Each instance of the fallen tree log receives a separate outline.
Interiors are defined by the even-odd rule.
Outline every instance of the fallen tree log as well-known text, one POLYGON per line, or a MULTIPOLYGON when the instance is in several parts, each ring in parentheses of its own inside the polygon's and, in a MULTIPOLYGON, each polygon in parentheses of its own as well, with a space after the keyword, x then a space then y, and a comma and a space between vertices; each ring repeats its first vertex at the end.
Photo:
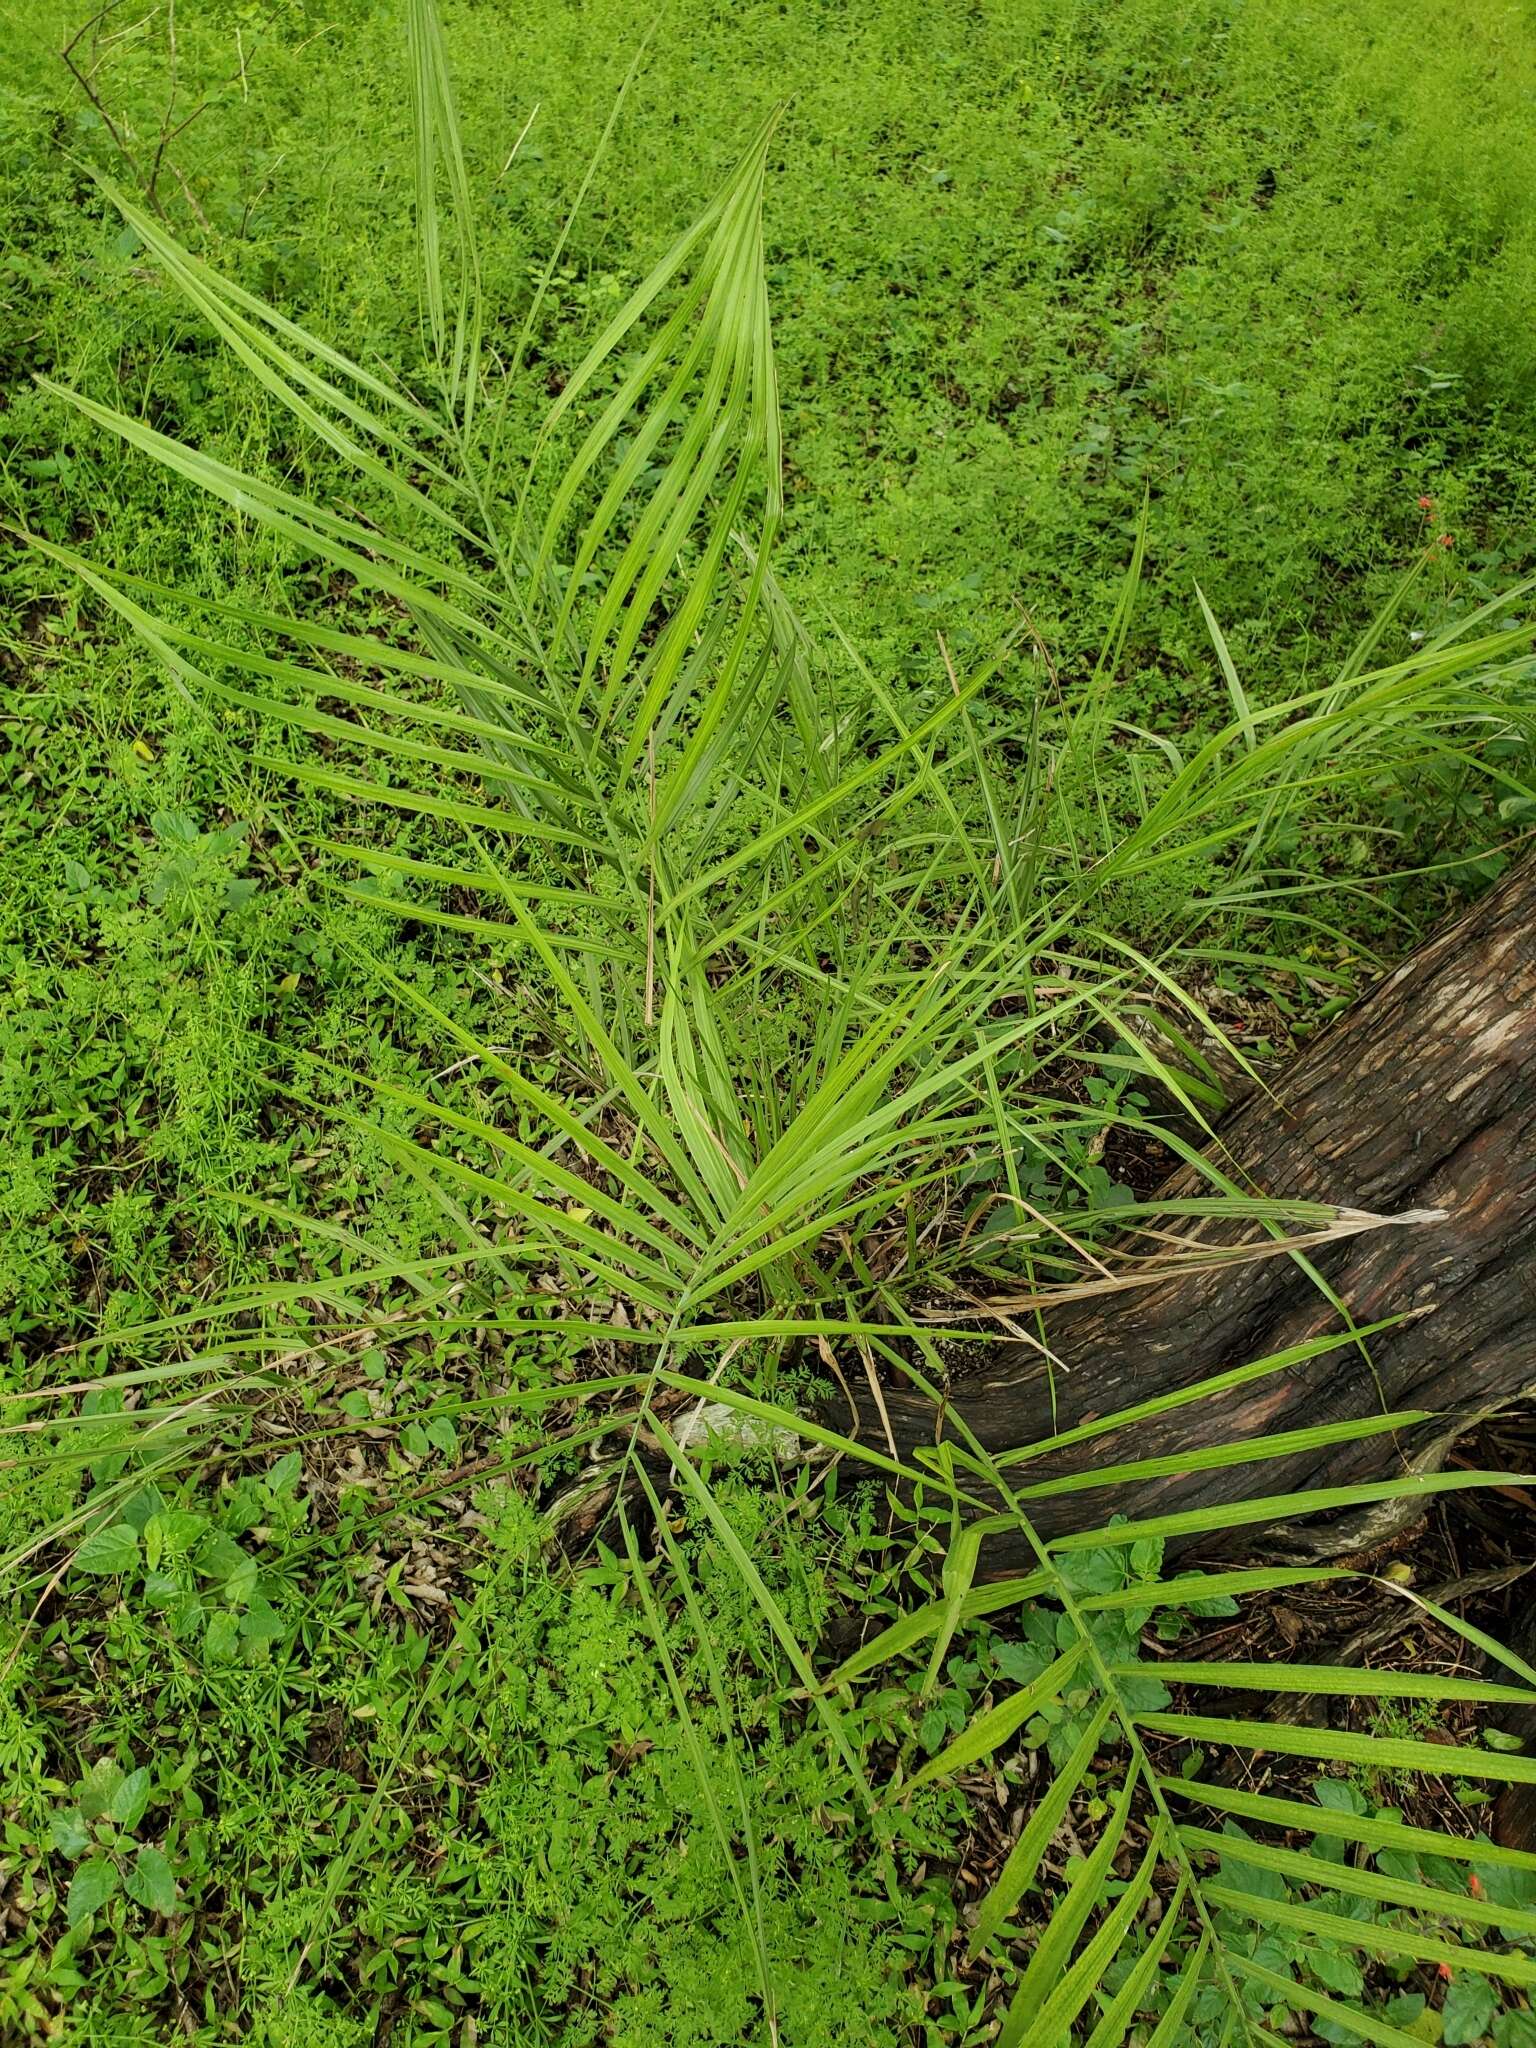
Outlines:
MULTIPOLYGON (((1473 1421, 1536 1388, 1536 862, 1525 862, 1318 1035, 1274 1082, 1232 1110, 1218 1127, 1221 1166, 1255 1192, 1342 1204, 1379 1213, 1444 1210, 1444 1220, 1365 1232, 1316 1253, 1314 1265, 1357 1325, 1414 1312, 1364 1347, 1353 1342, 1284 1372, 1015 1468, 1017 1483, 1400 1410, 1434 1410, 1434 1419, 1413 1429, 1222 1470, 1179 1470, 1165 1477, 1035 1502, 1029 1512, 1042 1534, 1094 1525, 1115 1512, 1137 1517, 1432 1469, 1473 1421)), ((855 1390, 861 1440, 906 1456, 963 1421, 990 1453, 1015 1449, 1350 1325, 1294 1257, 1281 1255, 1057 1306, 1044 1315, 1044 1336, 1058 1364, 1049 1375, 1039 1352, 1020 1344, 993 1350, 984 1369, 951 1385, 943 1410, 909 1387, 855 1390)), ((1382 1522, 1355 1518, 1323 1528, 1262 1532, 1267 1547, 1340 1555, 1384 1533, 1382 1522)), ((988 1544, 985 1570, 1008 1570, 1028 1555, 1009 1536, 988 1544)), ((1200 1178, 1183 1168, 1162 1189, 1170 1201, 1202 1192, 1200 1178)), ((1225 1223, 1203 1234, 1210 1244, 1236 1245, 1252 1228, 1225 1223)), ((847 1428, 847 1411, 828 1404, 828 1420, 847 1428)))

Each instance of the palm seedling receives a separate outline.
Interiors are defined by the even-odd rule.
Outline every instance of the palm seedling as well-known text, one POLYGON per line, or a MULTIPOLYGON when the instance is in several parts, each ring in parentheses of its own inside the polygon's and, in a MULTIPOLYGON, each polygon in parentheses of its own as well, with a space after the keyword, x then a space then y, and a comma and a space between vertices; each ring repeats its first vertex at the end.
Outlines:
MULTIPOLYGON (((508 443, 541 290, 518 337, 502 337, 481 304, 470 179, 431 0, 408 0, 427 375, 419 391, 352 361, 189 253, 141 206, 112 194, 149 253, 259 386, 353 477, 361 512, 230 466, 97 401, 61 392, 80 412, 377 602, 390 630, 160 586, 37 540, 120 614, 263 773, 320 798, 282 826, 315 884, 515 965, 561 1034, 572 1084, 557 1088, 378 957, 378 985, 477 1074, 475 1098, 358 1073, 375 1142, 432 1189, 446 1223, 443 1253, 414 1263, 365 1253, 343 1279, 229 1302, 218 1345, 164 1369, 139 1424, 177 1455, 203 1397, 175 1391, 192 1374, 237 1395, 227 1363, 247 1349, 264 1384, 299 1292, 366 1317, 370 1287, 403 1287, 417 1322, 492 1320, 508 1335, 611 1333, 615 1307, 644 1365, 586 1384, 580 1443, 608 1444, 628 1509, 660 1483, 654 1452, 770 1617, 800 1690, 859 1789, 877 1856, 899 1857, 913 1794, 1004 1753, 1034 1716, 1070 1707, 1076 1734, 1038 1790, 971 1938, 1013 1972, 999 2042, 1275 2041, 1279 2013, 1299 2009, 1359 2040, 1405 2043, 1353 1958, 1536 1984, 1536 1913, 1467 1886, 1468 1861, 1523 1876, 1536 1858, 1179 1771, 1174 1745, 1482 1780, 1536 1779, 1536 1764, 1511 1753, 1336 1732, 1310 1711, 1341 1693, 1530 1706, 1536 1672, 1441 1615, 1502 1669, 1496 1682, 1257 1663, 1164 1665, 1185 1698, 1253 1691, 1290 1704, 1265 1722, 1174 1705, 1134 1655, 1140 1621, 1330 1576, 1316 1565, 1175 1574, 1162 1555, 1217 1525, 1187 1514, 1037 1536, 1030 1469, 1050 1444, 989 1458, 951 1408, 943 1444, 910 1465, 801 1411, 781 1373, 796 1347, 838 1369, 943 1377, 932 1316, 965 1314, 956 1344, 991 1341, 974 1301, 979 1269, 1048 1289, 1112 1262, 1122 1232, 1155 1221, 1171 1240, 1217 1207, 1245 1212, 1271 1256, 1376 1219, 1258 1196, 1221 1179, 1200 1202, 1073 1205, 1069 1139, 1131 1112, 1081 1102, 1074 1075, 1133 1071, 1197 1109, 1211 1097, 1137 1038, 1143 1008, 1179 1013, 1193 1038, 1213 1029, 1188 982, 1244 916, 1298 917, 1273 851, 1280 827, 1439 758, 1509 779, 1497 748, 1518 722, 1531 633, 1489 610, 1390 662, 1377 632, 1332 683, 1281 703, 1252 703, 1211 620, 1233 716, 1182 747, 1130 733, 1114 714, 1143 541, 1093 671, 1062 707, 1011 640, 918 708, 843 648, 828 666, 774 574, 781 440, 761 219, 774 120, 747 139, 735 171, 571 370, 529 449, 508 443), (729 1417, 920 1498, 939 1553, 940 1588, 827 1674, 794 1635, 709 1485, 702 1423, 729 1417), (1048 1614, 1054 1654, 919 1770, 875 1784, 856 1735, 863 1682, 918 1658, 931 1674, 981 1617, 1048 1614), (1045 1854, 1092 1772, 1113 1786, 1090 1846, 1058 1884, 1045 1854), (996 1228, 980 1260, 959 1191, 989 1165, 996 1228), (1025 1576, 991 1576, 987 1540, 1005 1528, 1035 1555, 1025 1576), (1056 1163, 1056 1213, 1028 1195, 1029 1160, 1056 1163), (1126 917, 1139 892, 1156 892, 1162 928, 1150 943, 1126 917), (1394 1875, 1382 1852, 1437 1859, 1433 1883, 1394 1875), (1083 1579, 1081 1558, 1135 1559, 1114 1584, 1083 1579)), ((1220 1524, 1260 1524, 1483 1481, 1407 1473, 1374 1486, 1222 1508, 1220 1524)), ((626 1561, 645 1612, 694 1592, 663 1513, 652 1555, 626 1520, 626 1561)), ((716 1829, 726 1815, 659 1627, 655 1636, 716 1829)), ((1261 1468, 1276 1439, 1213 1447, 1214 1459, 1261 1468)), ((1130 1486, 1149 1471, 1131 1463, 1070 1483, 1130 1486)), ((1387 1432, 1419 1418, 1383 1414, 1346 1429, 1387 1432)), ((772 1964, 760 1951, 765 2023, 772 2031, 772 1964)))

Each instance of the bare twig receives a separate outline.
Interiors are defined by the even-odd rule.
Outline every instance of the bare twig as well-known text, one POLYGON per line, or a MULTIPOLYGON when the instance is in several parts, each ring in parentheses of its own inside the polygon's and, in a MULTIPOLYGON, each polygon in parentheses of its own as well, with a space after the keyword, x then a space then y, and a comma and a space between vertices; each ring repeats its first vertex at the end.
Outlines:
POLYGON ((499 183, 513 163, 537 116, 540 103, 535 102, 522 129, 513 144, 494 182, 499 183))
POLYGON ((106 0, 106 4, 85 22, 59 54, 61 59, 83 91, 101 119, 119 153, 132 171, 135 180, 142 188, 144 181, 139 164, 91 81, 91 77, 82 71, 74 59, 73 53, 84 37, 119 7, 124 0, 106 0))

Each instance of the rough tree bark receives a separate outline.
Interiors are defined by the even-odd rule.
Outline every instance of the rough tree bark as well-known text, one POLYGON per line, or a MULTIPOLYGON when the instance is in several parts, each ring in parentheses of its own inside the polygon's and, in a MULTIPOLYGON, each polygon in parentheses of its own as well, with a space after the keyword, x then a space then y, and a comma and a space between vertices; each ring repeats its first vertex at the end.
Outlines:
MULTIPOLYGON (((1352 1344, 1257 1383, 1029 1466, 1029 1479, 1350 1418, 1403 1409, 1437 1410, 1437 1421, 1416 1431, 1217 1472, 1195 1472, 1037 1504, 1031 1511, 1045 1533, 1118 1512, 1138 1516, 1433 1467, 1470 1422, 1536 1387, 1536 863, 1524 863, 1315 1038, 1274 1083, 1231 1111, 1218 1130, 1226 1162, 1267 1195, 1342 1203, 1380 1213, 1442 1208, 1445 1221, 1373 1231, 1327 1247, 1315 1262, 1359 1325, 1410 1309, 1422 1313, 1370 1342, 1370 1362, 1352 1344)), ((948 1404, 991 1451, 1020 1446, 1345 1326, 1295 1261, 1284 1256, 1054 1308, 1044 1334, 1064 1369, 1055 1373, 1055 1418, 1040 1356, 1024 1347, 994 1352, 985 1370, 952 1386, 948 1404)), ((899 1451, 935 1441, 935 1407, 909 1390, 889 1386, 883 1403, 899 1451)), ((1266 1545, 1341 1553, 1381 1532, 1354 1519, 1329 1531, 1266 1532, 1266 1545)), ((871 1394, 861 1395, 860 1437, 879 1446, 886 1430, 871 1394)), ((1004 1541, 988 1546, 993 1573, 1024 1560, 1004 1541)), ((1182 1169, 1163 1188, 1170 1198, 1199 1192, 1196 1176, 1182 1169)), ((1240 1232, 1222 1227, 1208 1241, 1236 1243, 1240 1232)))

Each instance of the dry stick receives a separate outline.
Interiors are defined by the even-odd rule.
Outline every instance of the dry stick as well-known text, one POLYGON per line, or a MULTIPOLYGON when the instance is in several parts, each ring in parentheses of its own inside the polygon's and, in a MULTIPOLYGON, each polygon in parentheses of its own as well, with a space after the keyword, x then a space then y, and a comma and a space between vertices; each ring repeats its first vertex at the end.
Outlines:
MULTIPOLYGON (((270 188, 270 177, 247 196, 243 206, 240 224, 235 237, 236 241, 244 241, 254 207, 270 188)), ((287 152, 282 152, 273 164, 274 173, 284 159, 287 152)))
MULTIPOLYGON (((856 1440, 860 1430, 860 1421, 857 1405, 832 1348, 824 1334, 818 1331, 815 1340, 819 1356, 839 1385, 849 1406, 850 1416, 850 1436, 856 1440)), ((877 1391, 872 1382, 872 1391, 877 1391)))
POLYGON ((900 1462, 895 1440, 872 1352, 866 1340, 858 1335, 855 1340, 880 1420, 890 1456, 893 1462, 900 1462))
POLYGON ((1044 669, 1058 703, 1062 702, 1063 694, 1060 679, 1054 660, 1028 609, 1019 602, 1018 609, 1023 619, 1027 634, 1034 646, 1038 657, 1044 669))
MULTIPOLYGON (((1409 1628, 1429 1619, 1420 1607, 1407 1605, 1357 1631, 1335 1649, 1313 1660, 1333 1668, 1351 1668, 1361 1664, 1369 1653, 1384 1648, 1409 1628)), ((1422 1597, 1442 1607, 1454 1600, 1498 1589, 1518 1581, 1534 1568, 1526 1565, 1492 1569, 1445 1581, 1422 1597)), ((1275 1721, 1326 1725, 1330 1703, 1326 1695, 1281 1693, 1274 1696, 1275 1721)))
POLYGON ((985 1316, 996 1322, 1016 1341, 1040 1354, 1043 1370, 1048 1374, 1057 1370, 1067 1376, 1072 1370, 1041 1337, 1027 1330, 1002 1309, 990 1304, 966 1290, 961 1289, 978 1317, 985 1316))
POLYGON ((105 37, 97 36, 93 38, 92 48, 95 59, 90 73, 93 77, 105 59, 105 52, 118 43, 125 41, 152 20, 159 11, 159 0, 134 23, 105 37))
MULTIPOLYGON (((214 94, 207 95, 179 123, 169 126, 177 95, 178 49, 175 32, 174 0, 168 0, 168 28, 170 48, 171 90, 148 180, 92 82, 98 63, 89 74, 82 72, 72 56, 80 41, 122 4, 124 0, 106 0, 106 4, 83 24, 59 55, 97 112, 150 208, 162 219, 167 218, 156 191, 160 172, 167 161, 187 203, 204 231, 211 234, 211 225, 176 163, 166 158, 166 149, 214 104, 214 94)), ((241 33, 237 28, 238 69, 220 84, 240 83, 243 98, 248 99, 247 61, 241 33)), ((253 44, 253 53, 275 18, 275 5, 258 29, 253 44)))
POLYGON ((122 4, 124 0, 106 0, 106 4, 84 23, 59 54, 61 59, 84 92, 101 119, 119 153, 131 169, 136 183, 142 188, 144 183, 143 175, 138 163, 89 78, 74 61, 73 52, 82 39, 122 4))
POLYGON ((45 1586, 24 1625, 17 1631, 9 1654, 0 1670, 0 1683, 8 1678, 20 1654, 29 1632, 38 1619, 46 1602, 58 1588, 73 1564, 75 1554, 73 1550, 66 1556, 45 1586))
MULTIPOLYGON (((174 114, 179 90, 179 53, 175 30, 175 0, 167 0, 167 29, 169 52, 169 96, 164 114, 161 119, 161 130, 146 191, 147 202, 158 212, 157 185, 163 159, 172 132, 169 126, 174 114)), ((202 110, 200 106, 189 119, 202 110)))
MULTIPOLYGON (((1308 1251, 1365 1232, 1396 1226, 1417 1226, 1448 1221, 1449 1212, 1436 1209, 1414 1209, 1393 1216, 1341 1209, 1336 1224, 1292 1237, 1238 1246, 1207 1258, 1171 1259, 1161 1262, 1148 1259, 1137 1271, 1040 1291, 1024 1296, 1002 1297, 986 1302, 987 1311, 1030 1309, 1155 1286, 1176 1278, 1198 1277, 1261 1260, 1308 1251)), ((965 1319, 942 1311, 924 1311, 919 1319, 932 1324, 965 1319)))
MULTIPOLYGON (((176 45, 174 27, 174 0, 169 0, 169 29, 172 57, 172 92, 162 124, 162 135, 157 149, 148 195, 153 202, 155 184, 165 150, 215 103, 215 95, 208 94, 174 127, 167 129, 166 125, 174 108, 176 89, 176 45)), ((245 51, 237 29, 238 68, 221 81, 219 89, 239 81, 244 99, 249 99, 245 51)), ((208 222, 192 196, 184 178, 172 161, 170 167, 199 220, 207 231, 208 222)), ((253 41, 253 54, 271 25, 277 10, 275 6, 260 26, 253 41)))
POLYGON ((498 185, 511 166, 528 134, 539 111, 540 103, 535 102, 523 127, 513 145, 495 180, 498 185))
MULTIPOLYGON (((1351 1666, 1370 1651, 1382 1648, 1408 1629, 1434 1620, 1409 1598, 1385 1620, 1377 1620, 1350 1637, 1328 1661, 1351 1666)), ((1536 1566, 1526 1564, 1492 1568, 1449 1580, 1435 1586, 1421 1598, 1442 1607, 1475 1594, 1499 1590, 1527 1576, 1536 1566)))
POLYGON ((1110 1267, 1074 1236, 1059 1219, 1048 1218, 1021 1194, 1012 1198, 1045 1232, 1057 1234, 1086 1264, 1093 1266, 1107 1281, 1112 1277, 1110 1267))
POLYGON ((212 234, 211 224, 192 191, 179 166, 172 159, 169 166, 189 207, 206 234, 212 234))

